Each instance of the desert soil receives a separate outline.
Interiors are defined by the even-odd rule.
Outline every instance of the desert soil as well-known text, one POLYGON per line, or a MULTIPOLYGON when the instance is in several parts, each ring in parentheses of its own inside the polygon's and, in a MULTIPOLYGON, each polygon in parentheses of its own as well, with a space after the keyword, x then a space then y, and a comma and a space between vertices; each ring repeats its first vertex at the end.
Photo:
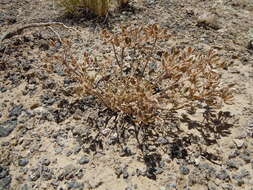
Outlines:
POLYGON ((84 14, 74 17, 67 16, 50 1, 42 0, 0 0, 0 34, 31 23, 61 22, 77 31, 58 26, 30 28, 15 36, 0 43, 0 190, 62 189, 133 190, 176 190, 220 190, 253 190, 253 4, 252 0, 146 0, 131 2, 130 7, 111 13, 106 20, 90 17, 84 14), (100 38, 100 31, 105 28, 116 30, 122 24, 143 25, 157 24, 169 30, 173 34, 168 43, 168 47, 192 47, 203 52, 213 49, 230 64, 221 71, 223 83, 235 83, 234 101, 232 105, 224 105, 222 110, 230 113, 233 117, 228 119, 228 125, 213 125, 217 130, 206 130, 194 127, 194 121, 201 119, 203 109, 191 116, 193 127, 189 127, 183 122, 177 124, 181 130, 172 129, 171 135, 158 137, 151 145, 146 147, 145 156, 135 139, 128 130, 118 138, 117 132, 113 126, 114 119, 106 109, 95 98, 90 96, 78 97, 73 94, 74 83, 62 72, 61 67, 55 64, 53 73, 47 73, 46 68, 47 62, 45 58, 60 54, 62 47, 59 38, 72 42, 72 51, 77 57, 85 51, 93 53, 106 51, 103 47, 100 38), (55 46, 50 45, 51 40, 56 42, 55 46))

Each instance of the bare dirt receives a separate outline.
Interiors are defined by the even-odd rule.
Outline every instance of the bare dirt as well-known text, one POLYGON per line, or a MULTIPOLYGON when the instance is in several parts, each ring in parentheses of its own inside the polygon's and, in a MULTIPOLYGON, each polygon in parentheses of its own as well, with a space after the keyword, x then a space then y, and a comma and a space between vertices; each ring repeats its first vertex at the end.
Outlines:
MULTIPOLYGON (((175 189, 194 190, 237 189, 253 190, 253 62, 253 0, 144 0, 131 2, 131 6, 109 14, 107 20, 88 16, 84 13, 77 17, 64 16, 61 10, 57 9, 52 1, 40 0, 0 0, 0 36, 6 32, 30 23, 61 22, 67 26, 77 29, 73 30, 59 26, 30 28, 21 33, 3 41, 0 45, 0 189, 40 189, 96 189, 100 190, 113 189, 123 190, 138 189, 167 190, 175 189), (232 116, 230 125, 225 129, 204 131, 195 126, 193 122, 181 122, 174 125, 170 135, 158 137, 151 145, 147 146, 144 154, 131 132, 131 126, 118 138, 118 132, 114 127, 114 118, 103 105, 90 96, 79 98, 73 93, 75 83, 64 74, 61 67, 55 63, 54 73, 46 72, 47 63, 44 58, 60 54, 62 47, 58 40, 67 40, 73 43, 71 51, 78 57, 85 51, 96 54, 106 52, 99 37, 102 29, 116 29, 122 24, 145 25, 154 23, 168 29, 173 35, 168 43, 168 47, 191 47, 204 52, 213 49, 217 51, 219 55, 229 63, 228 67, 221 71, 224 83, 236 83, 233 105, 224 105, 221 111, 228 111, 232 116), (57 45, 51 46, 50 41, 54 41, 57 45)), ((197 121, 202 119, 203 110, 198 110, 196 114, 190 116, 191 121, 197 121)))

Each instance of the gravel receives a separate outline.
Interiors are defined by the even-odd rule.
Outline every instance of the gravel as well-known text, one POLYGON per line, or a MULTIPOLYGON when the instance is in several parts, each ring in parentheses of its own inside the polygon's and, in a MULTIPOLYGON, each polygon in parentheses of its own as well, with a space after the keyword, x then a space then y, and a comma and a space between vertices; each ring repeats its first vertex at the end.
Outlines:
POLYGON ((239 168, 239 164, 238 161, 234 160, 228 160, 226 163, 228 169, 238 169, 239 168))
POLYGON ((185 165, 181 165, 179 168, 181 174, 184 175, 188 175, 190 172, 189 168, 185 165))
POLYGON ((17 120, 15 119, 13 120, 8 120, 2 123, 0 123, 0 137, 6 137, 14 130, 17 125, 17 120))
MULTIPOLYGON (((165 130, 170 129, 169 133, 163 130, 160 136, 160 130, 150 130, 150 136, 142 139, 142 135, 146 128, 135 128, 129 123, 121 127, 121 114, 116 116, 111 113, 112 111, 97 103, 93 96, 78 97, 73 94, 77 81, 45 72, 45 62, 41 63, 40 59, 52 53, 52 47, 48 45, 48 41, 54 42, 55 34, 50 32, 51 37, 46 39, 43 37, 47 30, 38 32, 33 36, 29 33, 15 36, 12 40, 6 40, 6 51, 0 46, 0 55, 6 56, 9 66, 3 70, 0 81, 0 91, 5 100, 0 106, 0 190, 15 189, 18 184, 17 190, 48 189, 103 189, 115 179, 116 183, 123 180, 123 185, 120 189, 132 190, 142 188, 142 185, 156 185, 159 190, 188 190, 195 188, 213 190, 219 189, 228 190, 247 189, 253 182, 251 178, 253 168, 252 149, 253 142, 251 142, 253 121, 249 126, 248 137, 241 135, 240 137, 224 125, 224 134, 229 136, 225 139, 221 133, 219 139, 219 146, 213 139, 217 132, 223 132, 223 126, 215 118, 211 118, 210 123, 218 124, 214 131, 210 126, 201 129, 197 121, 187 127, 183 123, 183 128, 171 127, 165 123, 165 130), (209 150, 222 158, 219 160, 202 155, 200 150, 209 150), (163 155, 146 159, 144 155, 154 153, 163 155), (144 150, 137 148, 139 142, 136 142, 135 135, 139 137, 141 147, 149 147, 144 150), (40 50, 44 52, 38 56, 33 56, 40 50), (131 185, 134 180, 140 187, 131 185), (87 184, 104 184, 99 187, 87 184), (20 94, 20 100, 12 95, 20 94), (221 155, 215 152, 221 148, 221 155), (114 126, 114 121, 118 121, 118 126, 114 126), (139 133, 135 134, 135 129, 140 129, 139 133), (119 137, 115 132, 119 128, 119 137), (106 167, 102 173, 95 173, 102 170, 106 167), (94 147, 90 146, 90 142, 94 143, 94 147), (227 158, 227 150, 231 152, 227 158), (102 143, 98 147, 96 142, 102 143), (231 139, 228 144, 226 139, 231 139), (14 88, 19 84, 19 88, 14 88), (29 110, 32 114, 27 114, 29 110), (200 132, 197 136, 195 132, 200 132), (206 145, 212 143, 210 147, 206 145)), ((249 52, 245 51, 245 43, 241 53, 239 46, 234 49, 234 44, 239 42, 232 40, 234 30, 228 34, 224 29, 214 32, 215 27, 210 27, 210 23, 204 20, 200 21, 198 17, 200 13, 192 7, 191 2, 167 1, 149 0, 140 7, 148 6, 163 8, 164 24, 175 33, 179 32, 180 46, 190 45, 196 42, 196 47, 207 48, 215 45, 214 49, 231 47, 221 52, 227 57, 231 57, 236 64, 237 57, 242 56, 252 62, 249 52), (181 14, 176 14, 165 7, 159 7, 164 3, 172 9, 180 6, 180 10, 174 9, 181 14), (225 44, 222 40, 229 36, 229 44, 225 44), (196 21, 200 27, 196 28, 196 21), (195 37, 197 41, 189 36, 195 37)), ((138 15, 147 11, 138 11, 139 7, 133 9, 132 5, 121 12, 119 17, 122 22, 128 19, 138 20, 138 15)), ((62 64, 55 63, 55 70, 58 74, 63 75, 62 64)), ((88 48, 93 52, 93 45, 102 45, 87 41, 88 48)), ((3 0, 4 5, 12 7, 11 0, 3 0)), ((239 69, 240 77, 251 75, 252 73, 244 73, 239 69)), ((156 22, 158 18, 154 15, 148 22, 156 22)), ((222 22, 226 22, 226 16, 221 11, 222 22)), ((6 24, 10 20, 0 19, 0 24, 6 24)), ((209 1, 199 2, 199 6, 206 5, 209 1)), ((62 49, 61 44, 57 49, 57 55, 62 49)), ((0 13, 0 17, 6 17, 5 13, 0 13)), ((64 38, 63 31, 57 31, 64 38)), ((179 118, 175 118, 175 123, 180 122, 179 118)), ((229 20, 233 18, 235 14, 231 14, 229 20)), ((67 36, 72 40, 72 33, 67 36)), ((107 47, 104 51, 112 52, 107 47)), ((88 26, 85 34, 90 32, 88 26)), ((236 21, 229 23, 233 26, 236 21)), ((222 5, 216 7, 218 11, 222 5)), ((248 106, 244 108, 249 112, 248 106)), ((232 28, 228 25, 228 31, 232 28)), ((79 45, 83 45, 80 39, 79 45)), ((236 12, 239 16, 240 12, 236 12)))
POLYGON ((45 166, 49 166, 51 162, 48 158, 42 158, 40 161, 41 164, 45 166))
POLYGON ((80 145, 76 145, 73 149, 74 154, 78 154, 80 152, 81 148, 81 146, 80 145))
POLYGON ((39 168, 33 168, 35 169, 31 169, 30 172, 29 177, 31 181, 37 181, 40 177, 41 176, 39 170, 40 172, 39 168))
POLYGON ((216 173, 216 177, 221 180, 229 180, 230 178, 230 177, 227 171, 223 169, 222 169, 216 173))
POLYGON ((26 158, 21 158, 23 159, 19 159, 18 164, 18 165, 24 167, 22 166, 26 166, 29 162, 30 161, 26 158))
POLYGON ((72 180, 66 183, 69 190, 70 189, 78 189, 82 190, 84 188, 84 184, 82 183, 80 183, 74 180, 72 180))
POLYGON ((23 105, 21 104, 19 105, 13 105, 13 106, 9 111, 9 117, 11 118, 15 117, 13 118, 16 118, 22 113, 23 109, 23 105))
POLYGON ((0 165, 0 190, 4 190, 9 189, 12 179, 11 175, 9 173, 9 169, 6 167, 4 167, 0 165))
POLYGON ((208 190, 218 190, 219 188, 218 187, 214 182, 210 181, 209 180, 207 187, 208 185, 208 190))
POLYGON ((85 156, 82 156, 79 161, 80 166, 81 165, 87 164, 91 161, 85 156))

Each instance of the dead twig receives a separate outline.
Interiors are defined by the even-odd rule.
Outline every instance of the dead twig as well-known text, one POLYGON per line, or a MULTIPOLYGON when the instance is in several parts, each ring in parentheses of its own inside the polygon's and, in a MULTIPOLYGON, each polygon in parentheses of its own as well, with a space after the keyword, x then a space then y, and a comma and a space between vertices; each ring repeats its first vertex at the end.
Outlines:
POLYGON ((14 36, 21 34, 25 29, 36 27, 47 27, 55 25, 56 26, 61 26, 67 29, 78 31, 75 28, 69 27, 63 24, 64 23, 56 22, 49 22, 45 23, 35 23, 26 25, 19 28, 17 28, 11 31, 9 31, 5 33, 1 36, 0 37, 0 46, 1 44, 5 39, 9 39, 13 37, 14 36))
POLYGON ((60 43, 62 44, 63 41, 62 40, 59 34, 60 33, 57 33, 51 26, 47 27, 57 36, 60 43))

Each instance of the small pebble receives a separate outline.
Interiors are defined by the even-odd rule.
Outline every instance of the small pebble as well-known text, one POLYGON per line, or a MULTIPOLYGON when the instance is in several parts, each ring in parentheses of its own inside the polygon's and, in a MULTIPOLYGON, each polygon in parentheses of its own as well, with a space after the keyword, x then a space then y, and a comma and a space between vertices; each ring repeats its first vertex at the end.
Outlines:
POLYGON ((89 163, 90 160, 85 156, 82 156, 79 161, 79 164, 83 165, 89 163))
POLYGON ((23 167, 24 166, 25 166, 30 162, 25 158, 21 158, 20 160, 19 158, 18 165, 23 167))
POLYGON ((190 171, 188 167, 184 165, 181 165, 179 168, 181 174, 186 175, 188 175, 190 171))

